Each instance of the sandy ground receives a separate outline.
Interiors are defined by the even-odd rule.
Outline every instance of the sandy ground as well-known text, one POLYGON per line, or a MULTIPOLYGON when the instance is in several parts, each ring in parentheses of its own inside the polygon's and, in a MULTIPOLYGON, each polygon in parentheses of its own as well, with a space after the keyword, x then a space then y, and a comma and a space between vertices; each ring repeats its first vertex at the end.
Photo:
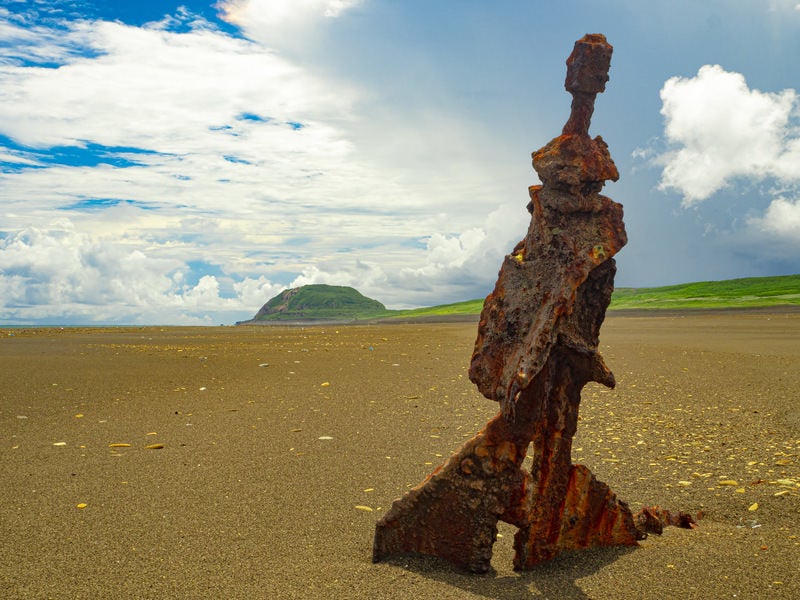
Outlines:
POLYGON ((523 574, 511 570, 513 528, 502 524, 489 576, 467 575, 433 559, 403 558, 376 565, 370 561, 374 523, 394 499, 426 476, 495 412, 496 405, 477 394, 466 373, 475 333, 475 323, 289 328, 270 327, 0 330, 0 595, 4 598, 370 598, 501 599, 798 598, 800 588, 800 313, 608 317, 602 335, 603 352, 619 383, 613 392, 592 384, 585 389, 574 453, 636 510, 645 503, 707 514, 696 531, 671 529, 636 548, 595 550, 567 555, 523 574))

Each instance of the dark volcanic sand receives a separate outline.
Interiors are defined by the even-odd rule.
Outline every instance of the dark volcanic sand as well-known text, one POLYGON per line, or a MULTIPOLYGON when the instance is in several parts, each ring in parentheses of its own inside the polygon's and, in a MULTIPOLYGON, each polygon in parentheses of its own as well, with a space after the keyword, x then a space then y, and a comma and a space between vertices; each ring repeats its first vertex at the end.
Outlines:
POLYGON ((671 529, 633 549, 605 549, 567 555, 524 574, 511 570, 513 528, 502 524, 490 576, 468 576, 432 559, 407 558, 376 565, 370 563, 374 522, 409 486, 417 484, 494 413, 497 405, 479 396, 466 374, 476 330, 474 323, 277 328, 269 327, 22 330, 0 332, 0 598, 370 598, 501 599, 798 598, 800 587, 800 313, 730 314, 607 318, 602 337, 603 352, 619 383, 613 392, 592 384, 585 389, 574 453, 636 510, 645 503, 707 514, 695 531, 671 529))

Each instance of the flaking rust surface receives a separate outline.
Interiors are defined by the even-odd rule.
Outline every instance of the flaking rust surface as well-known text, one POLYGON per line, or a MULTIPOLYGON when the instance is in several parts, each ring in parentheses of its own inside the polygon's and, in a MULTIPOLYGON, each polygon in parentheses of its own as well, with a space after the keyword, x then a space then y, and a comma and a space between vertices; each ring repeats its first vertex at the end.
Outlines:
POLYGON ((621 205, 600 194, 605 181, 619 178, 605 141, 588 133, 596 95, 605 89, 613 49, 601 34, 589 34, 577 42, 567 61, 566 89, 573 97, 571 113, 561 135, 533 154, 533 165, 543 184, 529 188, 531 221, 527 234, 504 259, 493 292, 485 299, 469 373, 482 395, 499 403, 500 413, 423 482, 396 501, 377 524, 373 550, 374 561, 407 553, 435 555, 471 572, 488 572, 499 519, 516 526, 514 567, 526 570, 565 551, 601 546, 634 545, 649 533, 660 533, 664 525, 694 526, 692 517, 657 507, 647 508, 634 517, 626 504, 584 466, 571 464, 571 445, 577 426, 581 389, 591 380, 613 388, 616 380, 598 351, 599 332, 611 297, 616 266, 613 257, 627 242, 621 205), (527 454, 533 457, 530 471, 522 467, 527 454))

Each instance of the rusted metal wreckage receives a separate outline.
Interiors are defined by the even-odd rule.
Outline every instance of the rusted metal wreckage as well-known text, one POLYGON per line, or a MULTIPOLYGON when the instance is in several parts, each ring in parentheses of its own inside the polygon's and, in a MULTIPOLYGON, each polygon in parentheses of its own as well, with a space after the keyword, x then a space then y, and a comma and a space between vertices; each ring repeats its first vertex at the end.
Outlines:
POLYGON ((635 545, 649 533, 660 533, 664 525, 694 526, 692 516, 653 507, 636 514, 585 466, 571 463, 571 444, 576 431, 581 390, 591 380, 613 389, 616 380, 598 351, 598 334, 611 298, 616 267, 613 257, 626 243, 622 206, 599 193, 607 180, 617 181, 619 174, 602 137, 591 138, 588 133, 596 95, 605 90, 612 51, 603 34, 590 34, 577 41, 567 61, 566 89, 573 96, 571 113, 561 135, 533 154, 533 165, 543 184, 529 188, 531 223, 525 238, 505 257, 494 290, 485 300, 468 375, 483 395, 500 403, 501 411, 430 476, 395 503, 377 524, 372 555, 375 562, 394 555, 421 554, 438 556, 472 572, 488 572, 499 519, 516 526, 514 568, 528 569, 565 551, 602 546, 635 545), (533 457, 530 471, 522 467, 527 454, 533 457))

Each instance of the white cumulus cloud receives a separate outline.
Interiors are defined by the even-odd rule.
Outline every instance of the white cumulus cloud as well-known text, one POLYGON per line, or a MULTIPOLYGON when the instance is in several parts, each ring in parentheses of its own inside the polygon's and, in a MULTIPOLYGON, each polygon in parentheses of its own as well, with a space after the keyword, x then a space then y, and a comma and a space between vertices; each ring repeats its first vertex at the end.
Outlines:
POLYGON ((749 220, 750 225, 765 233, 796 241, 800 245, 800 199, 793 200, 782 197, 778 197, 772 201, 762 217, 754 217, 749 220))
MULTIPOLYGON (((77 37, 76 50, 91 51, 100 55, 60 57, 66 63, 56 69, 11 65, 0 67, 0 84, 5 89, 0 111, 0 125, 5 134, 23 144, 38 147, 96 144, 142 148, 177 155, 207 150, 212 142, 220 149, 236 153, 236 137, 250 137, 266 119, 273 123, 272 138, 291 131, 290 123, 302 123, 312 115, 319 120, 348 113, 349 92, 342 89, 335 89, 257 44, 204 29, 180 33, 155 27, 135 27, 119 23, 97 21, 70 23, 67 37, 77 37)), ((252 159, 256 151, 242 158, 252 159)), ((314 146, 307 138, 304 145, 314 146)))
POLYGON ((741 178, 759 182, 772 178, 791 184, 800 183, 800 137, 797 130, 798 95, 793 89, 770 93, 749 88, 742 74, 726 71, 718 65, 705 65, 691 78, 673 77, 666 82, 661 91, 666 139, 674 148, 657 159, 664 166, 660 186, 663 190, 675 190, 682 194, 684 205, 688 206, 702 201, 741 178))
POLYGON ((183 261, 152 257, 145 249, 131 248, 109 236, 99 237, 78 231, 69 219, 60 219, 44 227, 30 227, 0 241, 0 295, 4 299, 0 311, 0 320, 23 323, 39 320, 61 321, 139 323, 215 323, 210 315, 221 313, 244 314, 284 288, 263 278, 246 278, 236 283, 230 296, 223 296, 217 276, 204 275, 193 285, 186 282, 187 269, 183 261))
POLYGON ((222 0, 217 5, 221 12, 220 17, 229 23, 239 26, 251 38, 259 41, 270 47, 290 47, 308 42, 307 35, 321 19, 338 17, 346 11, 360 4, 360 0, 222 0))

